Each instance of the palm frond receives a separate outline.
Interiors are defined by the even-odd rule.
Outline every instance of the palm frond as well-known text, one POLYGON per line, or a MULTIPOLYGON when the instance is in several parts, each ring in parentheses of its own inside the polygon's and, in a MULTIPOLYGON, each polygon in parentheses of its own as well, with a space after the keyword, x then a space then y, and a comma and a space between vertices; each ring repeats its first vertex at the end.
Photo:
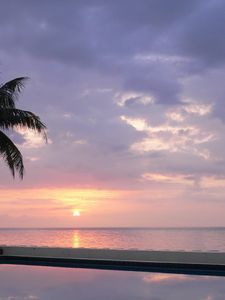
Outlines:
POLYGON ((15 108, 15 101, 16 101, 19 94, 24 86, 25 81, 29 78, 27 77, 19 77, 7 82, 4 84, 0 86, 0 107, 4 107, 15 108))
POLYGON ((17 127, 21 127, 30 129, 34 130, 43 135, 44 138, 47 142, 46 128, 45 124, 41 122, 40 118, 31 112, 13 108, 7 108, 1 109, 0 107, 0 128, 5 129, 7 129, 17 127))
POLYGON ((17 171, 18 172, 21 179, 23 178, 24 171, 24 167, 23 162, 22 155, 18 149, 12 141, 1 131, 0 132, 0 153, 5 161, 8 165, 10 170, 12 173, 13 177, 15 177, 15 171, 17 171))

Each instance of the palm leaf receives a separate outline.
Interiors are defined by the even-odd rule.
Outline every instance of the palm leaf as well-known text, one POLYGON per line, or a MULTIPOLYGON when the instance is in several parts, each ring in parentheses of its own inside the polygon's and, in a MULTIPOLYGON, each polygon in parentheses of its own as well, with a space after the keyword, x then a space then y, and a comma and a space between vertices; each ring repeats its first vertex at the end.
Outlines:
POLYGON ((40 118, 31 112, 18 109, 11 108, 7 108, 1 109, 0 107, 0 128, 5 129, 13 128, 17 126, 17 127, 21 127, 31 129, 43 134, 44 139, 47 141, 47 136, 45 131, 46 127, 40 120, 40 118))
POLYGON ((18 149, 12 141, 1 131, 0 132, 0 153, 5 161, 8 165, 10 170, 12 173, 13 177, 15 177, 15 171, 17 171, 22 180, 24 172, 24 167, 23 162, 22 155, 18 149))
POLYGON ((16 101, 19 94, 24 86, 24 82, 29 78, 27 77, 19 77, 7 82, 4 84, 0 86, 0 107, 4 107, 15 108, 15 101, 16 101))

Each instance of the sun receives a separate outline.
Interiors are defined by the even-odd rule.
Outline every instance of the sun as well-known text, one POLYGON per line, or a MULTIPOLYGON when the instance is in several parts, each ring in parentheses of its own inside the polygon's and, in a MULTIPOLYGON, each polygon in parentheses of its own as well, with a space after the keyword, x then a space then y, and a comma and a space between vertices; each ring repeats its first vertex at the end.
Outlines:
POLYGON ((80 215, 80 211, 76 210, 74 211, 73 212, 73 216, 75 217, 79 217, 80 215))

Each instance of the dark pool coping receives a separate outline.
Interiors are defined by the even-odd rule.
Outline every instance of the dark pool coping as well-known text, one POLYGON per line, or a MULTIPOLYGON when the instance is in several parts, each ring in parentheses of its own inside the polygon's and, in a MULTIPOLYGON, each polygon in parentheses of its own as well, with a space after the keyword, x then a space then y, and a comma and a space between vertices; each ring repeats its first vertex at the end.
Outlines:
POLYGON ((95 249, 80 249, 62 248, 40 247, 22 247, 4 246, 0 248, 0 264, 9 265, 18 265, 41 266, 53 267, 78 268, 125 271, 148 272, 183 274, 196 275, 219 276, 225 276, 225 253, 188 252, 170 251, 151 251, 129 250, 95 249))

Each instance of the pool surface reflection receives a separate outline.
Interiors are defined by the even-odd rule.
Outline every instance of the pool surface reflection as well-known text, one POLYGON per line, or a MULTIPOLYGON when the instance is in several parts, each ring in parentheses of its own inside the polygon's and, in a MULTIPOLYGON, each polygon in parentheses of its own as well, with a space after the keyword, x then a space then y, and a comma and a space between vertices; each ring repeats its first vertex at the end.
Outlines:
POLYGON ((125 299, 171 300, 190 300, 220 300, 225 299, 225 277, 196 276, 169 274, 113 271, 99 270, 75 269, 29 266, 0 265, 0 279, 1 283, 0 294, 0 300, 19 300, 38 299, 49 300, 74 299, 78 300, 89 299, 105 299, 109 300, 114 299, 120 300, 125 299))

